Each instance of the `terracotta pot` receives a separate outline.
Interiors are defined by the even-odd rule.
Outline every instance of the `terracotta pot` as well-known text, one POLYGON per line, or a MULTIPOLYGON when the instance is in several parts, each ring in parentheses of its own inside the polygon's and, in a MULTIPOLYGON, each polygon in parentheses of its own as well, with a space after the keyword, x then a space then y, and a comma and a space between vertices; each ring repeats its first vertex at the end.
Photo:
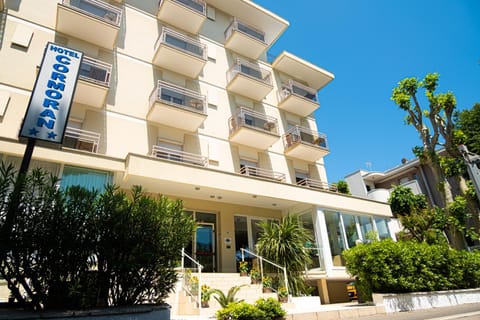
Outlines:
POLYGON ((240 272, 240 276, 242 277, 246 277, 248 275, 247 272, 240 272))
POLYGON ((282 303, 287 303, 288 301, 288 297, 278 297, 278 301, 282 303))
POLYGON ((201 307, 204 308, 209 308, 209 301, 201 301, 201 307))
POLYGON ((271 293, 272 291, 272 289, 268 287, 263 287, 263 293, 271 293))

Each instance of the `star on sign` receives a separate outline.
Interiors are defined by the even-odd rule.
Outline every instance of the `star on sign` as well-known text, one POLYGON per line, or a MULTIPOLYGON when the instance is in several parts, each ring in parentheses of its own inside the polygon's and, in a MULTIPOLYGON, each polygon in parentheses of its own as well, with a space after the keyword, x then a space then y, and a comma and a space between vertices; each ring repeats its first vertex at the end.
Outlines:
POLYGON ((31 128, 29 131, 29 135, 34 136, 38 136, 36 135, 40 132, 35 128, 31 128))
POLYGON ((48 133, 48 138, 54 140, 56 138, 57 134, 52 131, 48 133))

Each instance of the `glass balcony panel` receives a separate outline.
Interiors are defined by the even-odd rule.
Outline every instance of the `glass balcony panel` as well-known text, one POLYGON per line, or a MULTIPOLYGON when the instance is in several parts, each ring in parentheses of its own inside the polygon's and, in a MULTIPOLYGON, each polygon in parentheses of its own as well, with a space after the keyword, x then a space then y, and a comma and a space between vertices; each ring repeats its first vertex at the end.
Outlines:
POLYGON ((278 121, 273 117, 271 117, 247 108, 241 107, 235 116, 231 117, 230 124, 230 132, 235 131, 244 126, 252 128, 258 130, 273 134, 278 135, 278 121))
POLYGON ((235 31, 237 31, 241 32, 246 35, 262 42, 265 43, 265 34, 264 32, 246 24, 236 18, 234 18, 230 25, 229 25, 225 31, 225 39, 229 39, 235 31))
POLYGON ((199 113, 205 113, 206 100, 205 97, 193 91, 183 88, 161 81, 159 81, 156 90, 152 91, 151 100, 152 105, 155 100, 159 100, 165 103, 169 104, 174 105, 183 109, 199 113))
POLYGON ((63 143, 63 146, 69 148, 87 151, 95 153, 97 152, 100 139, 100 134, 96 132, 70 127, 66 127, 63 143))
POLYGON ((176 161, 206 167, 208 163, 208 158, 204 156, 177 150, 164 147, 156 145, 152 146, 152 152, 151 156, 168 160, 176 161))
POLYGON ((111 65, 102 62, 88 57, 84 57, 80 68, 79 75, 80 79, 81 79, 103 85, 108 87, 110 82, 111 69, 111 65))
POLYGON ((196 39, 187 36, 183 34, 166 27, 164 27, 160 36, 157 41, 156 46, 156 51, 161 43, 165 43, 187 53, 194 55, 205 60, 206 60, 206 50, 205 46, 201 42, 196 39))
POLYGON ((299 126, 295 126, 290 128, 283 137, 284 140, 285 154, 290 157, 310 161, 316 161, 329 153, 326 135, 299 126))
POLYGON ((94 0, 63 0, 63 4, 85 13, 112 24, 119 26, 121 18, 121 10, 102 1, 94 0))
POLYGON ((201 13, 205 13, 206 8, 205 3, 204 1, 188 0, 174 0, 176 1, 179 3, 180 3, 191 9, 195 10, 201 13))

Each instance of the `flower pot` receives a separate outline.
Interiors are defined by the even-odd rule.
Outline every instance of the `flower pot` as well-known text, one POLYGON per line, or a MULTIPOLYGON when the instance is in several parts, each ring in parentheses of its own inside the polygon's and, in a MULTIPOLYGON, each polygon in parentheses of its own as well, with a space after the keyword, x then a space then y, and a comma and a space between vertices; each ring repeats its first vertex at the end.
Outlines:
POLYGON ((268 287, 263 287, 263 293, 271 293, 272 291, 272 289, 268 287))
POLYGON ((240 276, 243 277, 245 277, 249 274, 246 272, 240 272, 240 276))
POLYGON ((204 308, 209 308, 209 301, 201 301, 201 307, 204 308))
POLYGON ((260 282, 260 280, 258 279, 251 279, 251 284, 259 284, 260 282))
POLYGON ((288 301, 288 296, 284 297, 278 297, 278 301, 282 303, 287 303, 288 301))

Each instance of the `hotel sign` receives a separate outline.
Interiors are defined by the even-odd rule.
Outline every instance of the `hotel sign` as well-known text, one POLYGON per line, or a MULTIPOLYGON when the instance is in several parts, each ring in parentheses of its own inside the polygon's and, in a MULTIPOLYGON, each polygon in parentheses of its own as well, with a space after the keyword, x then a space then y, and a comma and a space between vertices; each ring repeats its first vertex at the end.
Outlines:
POLYGON ((64 133, 74 93, 83 56, 82 52, 74 50, 49 42, 46 47, 43 59, 24 119, 19 136, 58 143, 62 143, 64 133))

